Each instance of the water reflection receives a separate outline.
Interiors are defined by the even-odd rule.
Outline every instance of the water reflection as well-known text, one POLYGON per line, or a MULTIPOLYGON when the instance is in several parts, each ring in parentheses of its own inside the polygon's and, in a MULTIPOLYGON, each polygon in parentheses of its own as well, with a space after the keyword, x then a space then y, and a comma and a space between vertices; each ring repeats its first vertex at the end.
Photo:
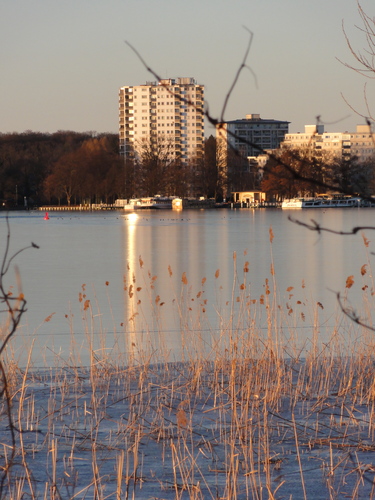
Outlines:
MULTIPOLYGON (((36 338, 35 357, 43 358, 42 352, 61 353, 61 359, 69 357, 72 337, 77 345, 82 346, 82 363, 87 355, 85 344, 87 322, 82 325, 82 303, 77 302, 83 283, 93 308, 93 324, 90 336, 100 348, 99 332, 104 330, 106 337, 106 352, 113 357, 125 351, 133 362, 144 360, 154 352, 171 359, 181 359, 210 352, 218 338, 227 338, 235 327, 250 332, 256 315, 257 326, 267 332, 267 317, 265 308, 256 311, 266 290, 266 280, 276 283, 276 307, 281 306, 288 316, 287 303, 293 310, 293 323, 289 320, 288 332, 303 341, 311 337, 314 327, 316 305, 319 301, 325 309, 318 309, 321 320, 330 327, 335 324, 338 307, 335 292, 347 293, 354 307, 364 309, 363 293, 371 294, 372 280, 369 265, 367 275, 361 276, 361 267, 371 260, 371 247, 366 249, 361 235, 342 237, 327 233, 319 235, 291 223, 286 212, 281 210, 203 211, 186 210, 181 212, 161 211, 126 214, 117 213, 50 215, 50 221, 43 221, 43 214, 13 214, 11 219, 12 249, 17 250, 35 241, 41 248, 20 255, 16 260, 20 267, 23 289, 28 302, 28 311, 22 323, 22 331, 36 338), (354 284, 350 290, 345 289, 346 277, 354 275, 354 284), (270 243, 270 226, 275 239, 270 243), (244 277, 245 262, 249 270, 244 277), (52 314, 51 321, 44 320, 52 314)), ((374 209, 334 210, 292 213, 306 223, 312 218, 328 227, 344 231, 359 225, 372 225, 374 209)), ((6 227, 4 222, 0 227, 2 236, 6 227)), ((22 341, 16 351, 22 353, 22 341)), ((8 285, 13 285, 10 275, 8 285)))
MULTIPOLYGON (((136 346, 144 352, 168 352, 170 358, 186 356, 187 345, 194 352, 209 351, 223 331, 226 335, 236 325, 248 331, 253 323, 252 303, 260 303, 269 286, 272 291, 276 287, 275 307, 282 307, 287 315, 292 310, 295 318, 288 335, 297 336, 302 344, 312 337, 318 315, 322 322, 321 333, 333 332, 339 310, 335 292, 348 293, 354 307, 362 308, 362 292, 358 281, 360 268, 367 261, 361 237, 345 238, 328 233, 321 235, 299 227, 289 221, 286 213, 279 211, 250 211, 221 213, 206 211, 192 214, 186 212, 177 217, 169 214, 141 215, 134 225, 130 220, 125 224, 128 247, 127 259, 136 282, 143 289, 132 300, 133 311, 138 308, 133 325, 137 340, 136 346), (345 282, 348 275, 356 276, 355 285, 351 291, 345 290, 345 282), (245 262, 249 263, 247 277, 242 276, 245 262), (246 277, 246 290, 240 292, 240 286, 246 277), (274 238, 271 243, 270 234, 271 226, 274 238), (143 267, 138 266, 141 255, 143 267), (137 249, 135 254, 128 249, 137 249)), ((314 218, 325 225, 342 230, 355 223, 358 213, 341 210, 327 213, 313 213, 314 218)), ((257 318, 257 326, 267 332, 267 314, 257 318)), ((297 216, 307 222, 313 214, 301 211, 297 216)), ((367 217, 368 212, 362 212, 362 217, 367 217)))
POLYGON ((135 212, 128 215, 128 223, 124 225, 125 229, 124 248, 124 296, 125 302, 124 313, 124 325, 126 325, 125 329, 127 352, 129 356, 128 362, 131 363, 134 356, 139 336, 137 335, 138 329, 135 323, 137 308, 136 300, 137 300, 135 292, 133 291, 134 285, 131 281, 132 278, 135 274, 135 235, 137 224, 136 224, 138 216, 135 212), (126 268, 128 271, 128 282, 125 281, 126 273, 126 268))

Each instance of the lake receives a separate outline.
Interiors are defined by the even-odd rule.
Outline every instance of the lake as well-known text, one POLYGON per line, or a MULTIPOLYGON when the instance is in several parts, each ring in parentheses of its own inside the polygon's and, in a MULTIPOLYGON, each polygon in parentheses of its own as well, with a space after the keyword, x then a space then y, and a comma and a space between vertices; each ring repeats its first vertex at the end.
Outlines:
MULTIPOLYGON (((316 329, 316 319, 319 314, 320 332, 324 340, 341 321, 336 293, 340 292, 360 314, 366 315, 372 300, 371 252, 373 248, 371 230, 365 231, 370 244, 366 247, 362 234, 347 236, 313 232, 290 221, 289 215, 306 223, 313 219, 326 227, 346 232, 355 226, 375 226, 375 208, 311 210, 251 209, 226 210, 140 211, 134 214, 121 212, 52 212, 48 221, 41 212, 13 212, 9 214, 11 253, 33 243, 40 247, 26 250, 16 257, 28 309, 12 345, 14 357, 22 364, 33 343, 32 361, 36 366, 60 362, 87 364, 92 354, 103 353, 116 361, 124 353, 132 360, 140 361, 152 353, 162 352, 173 360, 210 350, 217 339, 240 329, 250 329, 252 325, 265 330, 270 326, 269 311, 276 307, 287 320, 287 334, 302 344, 308 341, 316 329), (353 275, 354 284, 346 289, 346 279, 353 275)), ((4 252, 7 229, 5 214, 0 219, 0 251, 4 252)), ((16 287, 15 268, 11 268, 5 279, 6 287, 16 287)), ((348 335, 346 326, 341 335, 348 335)))

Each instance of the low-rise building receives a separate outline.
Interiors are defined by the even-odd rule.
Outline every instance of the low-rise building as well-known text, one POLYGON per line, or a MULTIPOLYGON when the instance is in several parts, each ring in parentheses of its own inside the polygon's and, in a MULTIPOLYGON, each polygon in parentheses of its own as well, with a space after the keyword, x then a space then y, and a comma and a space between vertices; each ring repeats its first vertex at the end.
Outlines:
POLYGON ((242 205, 249 206, 253 206, 262 205, 266 200, 266 193, 259 191, 247 191, 243 192, 233 192, 232 194, 234 203, 238 203, 242 205))
POLYGON ((282 148, 301 149, 306 151, 311 156, 321 157, 326 161, 331 161, 345 159, 357 159, 360 161, 365 161, 371 158, 375 157, 375 135, 372 131, 370 125, 357 125, 356 132, 324 132, 324 125, 306 125, 304 133, 287 133, 281 145, 282 148))

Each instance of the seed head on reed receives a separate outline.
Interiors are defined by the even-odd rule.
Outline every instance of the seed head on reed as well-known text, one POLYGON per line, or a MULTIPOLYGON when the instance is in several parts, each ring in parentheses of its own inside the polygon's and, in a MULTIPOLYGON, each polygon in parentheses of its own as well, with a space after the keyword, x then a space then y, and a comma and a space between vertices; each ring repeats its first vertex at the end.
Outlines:
POLYGON ((178 406, 178 410, 176 416, 177 420, 177 424, 178 428, 187 428, 188 424, 188 422, 185 410, 184 411, 184 406, 186 406, 186 401, 182 401, 178 406))
POLYGON ((49 315, 49 316, 44 319, 45 324, 46 323, 50 322, 51 318, 52 320, 53 315, 57 314, 55 312, 49 315))
POLYGON ((354 276, 352 275, 350 276, 346 279, 346 285, 345 287, 349 289, 350 288, 353 286, 354 282, 354 276))
POLYGON ((362 232, 362 236, 365 247, 368 247, 370 242, 365 236, 362 232))
POLYGON ((269 231, 270 243, 272 243, 274 238, 274 234, 272 228, 272 226, 270 226, 269 231))
POLYGON ((367 264, 364 264, 361 268, 361 275, 364 276, 367 272, 367 264))

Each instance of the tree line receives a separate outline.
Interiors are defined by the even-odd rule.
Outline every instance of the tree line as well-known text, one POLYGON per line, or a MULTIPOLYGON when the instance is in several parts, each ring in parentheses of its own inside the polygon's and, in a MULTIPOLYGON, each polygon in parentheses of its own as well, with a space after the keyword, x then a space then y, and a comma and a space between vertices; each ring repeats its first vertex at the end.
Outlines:
POLYGON ((312 195, 325 191, 324 185, 329 184, 344 192, 350 191, 370 195, 375 192, 374 161, 359 162, 354 157, 349 160, 342 159, 328 162, 313 156, 308 151, 286 150, 281 149, 273 153, 261 172, 255 163, 250 163, 236 151, 221 151, 215 138, 211 136, 205 140, 205 155, 201 158, 192 158, 187 164, 174 157, 173 146, 161 138, 156 147, 146 140, 138 146, 138 160, 124 160, 119 154, 119 140, 117 134, 78 133, 71 131, 61 131, 50 134, 28 131, 23 133, 0 134, 0 203, 3 208, 30 207, 46 204, 59 205, 73 205, 99 203, 111 204, 118 198, 129 198, 155 195, 214 198, 220 202, 225 195, 228 199, 232 191, 262 190, 268 194, 269 199, 280 199, 302 195, 312 195), (223 163, 221 156, 225 156, 225 167, 223 163))
POLYGON ((305 149, 280 149, 271 155, 265 167, 260 186, 262 190, 267 193, 268 197, 280 200, 300 196, 312 196, 329 191, 351 194, 357 194, 367 198, 375 193, 375 158, 370 158, 366 160, 361 160, 356 156, 335 158, 315 155, 307 148, 305 149))
POLYGON ((219 195, 216 161, 216 141, 212 136, 206 140, 204 158, 196 159, 187 164, 175 159, 169 147, 161 141, 157 148, 152 148, 147 144, 143 144, 138 161, 124 160, 119 154, 119 135, 110 133, 98 134, 91 132, 81 133, 70 131, 59 131, 53 134, 27 131, 23 133, 14 133, 0 134, 0 203, 3 208, 30 207, 45 204, 68 205, 99 203, 112 203, 118 198, 126 198, 146 196, 158 194, 167 195, 215 197, 219 195))
POLYGON ((2 206, 9 208, 24 206, 32 206, 47 203, 60 204, 83 203, 86 198, 92 202, 100 198, 108 199, 116 195, 121 181, 121 164, 118 157, 118 140, 116 134, 108 134, 80 133, 69 131, 61 131, 51 134, 27 131, 23 133, 0 134, 0 201, 2 206))

